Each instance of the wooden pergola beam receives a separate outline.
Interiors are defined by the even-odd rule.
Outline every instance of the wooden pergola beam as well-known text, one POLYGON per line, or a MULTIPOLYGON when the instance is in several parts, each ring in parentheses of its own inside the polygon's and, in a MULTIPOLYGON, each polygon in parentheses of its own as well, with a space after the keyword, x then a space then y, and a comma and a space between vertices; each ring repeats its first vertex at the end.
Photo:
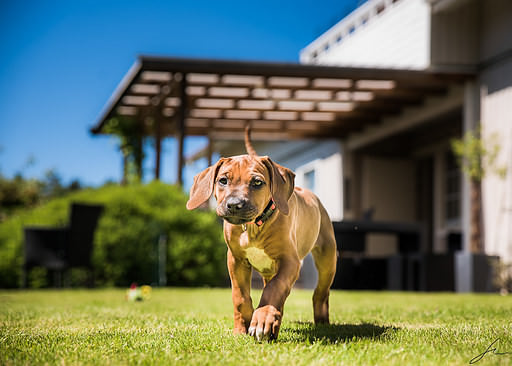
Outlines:
POLYGON ((202 59, 171 58, 147 56, 142 56, 138 58, 145 69, 157 71, 170 71, 184 73, 208 73, 226 75, 234 74, 268 76, 280 76, 318 78, 362 79, 379 80, 398 80, 408 84, 413 84, 425 86, 430 84, 441 83, 448 78, 454 81, 464 81, 469 72, 454 73, 438 72, 434 69, 426 71, 391 69, 344 67, 314 65, 291 63, 255 62, 247 61, 233 61, 202 59))

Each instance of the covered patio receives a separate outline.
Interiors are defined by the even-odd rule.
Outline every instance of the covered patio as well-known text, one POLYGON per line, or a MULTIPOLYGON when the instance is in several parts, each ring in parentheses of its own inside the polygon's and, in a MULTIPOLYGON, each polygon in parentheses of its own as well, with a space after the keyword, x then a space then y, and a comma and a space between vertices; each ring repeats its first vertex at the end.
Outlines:
POLYGON ((254 140, 327 139, 345 139, 379 124, 388 117, 401 115, 407 108, 420 106, 430 97, 447 95, 453 86, 461 85, 474 75, 467 72, 454 72, 442 70, 415 71, 411 70, 356 68, 279 63, 172 58, 140 56, 136 61, 115 90, 91 132, 95 134, 111 134, 110 125, 118 119, 127 118, 135 122, 137 142, 142 146, 142 139, 148 137, 154 139, 155 153, 154 178, 159 180, 161 173, 161 147, 163 139, 172 136, 178 142, 177 171, 177 184, 183 184, 184 142, 185 136, 207 136, 212 141, 242 139, 244 126, 251 122, 254 140))

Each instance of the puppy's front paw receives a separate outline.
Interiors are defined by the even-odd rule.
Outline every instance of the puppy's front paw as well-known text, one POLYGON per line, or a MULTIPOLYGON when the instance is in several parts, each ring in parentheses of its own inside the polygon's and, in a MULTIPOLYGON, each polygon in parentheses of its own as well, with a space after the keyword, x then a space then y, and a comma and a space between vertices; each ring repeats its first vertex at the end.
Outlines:
POLYGON ((266 339, 277 339, 281 322, 281 313, 273 305, 267 305, 262 307, 255 310, 253 314, 249 329, 248 328, 249 335, 255 337, 259 341, 266 339))

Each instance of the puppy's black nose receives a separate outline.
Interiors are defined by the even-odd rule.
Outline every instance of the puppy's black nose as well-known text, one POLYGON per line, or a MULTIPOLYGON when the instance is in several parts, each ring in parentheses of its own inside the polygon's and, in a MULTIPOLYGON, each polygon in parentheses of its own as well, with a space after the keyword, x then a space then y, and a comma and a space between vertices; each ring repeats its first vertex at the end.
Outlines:
POLYGON ((242 199, 235 197, 229 197, 226 202, 226 204, 228 208, 231 212, 234 212, 242 210, 246 205, 247 204, 247 200, 242 199))

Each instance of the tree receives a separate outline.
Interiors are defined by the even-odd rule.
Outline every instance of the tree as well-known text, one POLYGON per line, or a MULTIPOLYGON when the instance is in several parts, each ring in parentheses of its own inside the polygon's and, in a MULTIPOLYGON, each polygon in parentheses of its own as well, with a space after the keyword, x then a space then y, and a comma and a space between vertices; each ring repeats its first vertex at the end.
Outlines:
POLYGON ((141 127, 137 120, 134 118, 123 116, 119 116, 109 119, 105 127, 105 132, 117 136, 120 141, 119 148, 123 156, 123 184, 139 182, 143 180, 143 162, 144 156, 143 141, 141 127))
POLYGON ((49 199, 63 196, 69 193, 81 190, 83 187, 79 180, 74 178, 69 185, 63 184, 60 175, 53 169, 47 171, 43 180, 32 178, 26 178, 20 173, 16 174, 13 178, 7 178, 0 173, 0 222, 5 220, 19 209, 34 207, 49 199))
POLYGON ((482 211, 482 205, 481 182, 488 174, 493 173, 501 177, 506 176, 506 168, 498 166, 496 160, 501 148, 498 142, 499 135, 495 134, 491 135, 486 141, 482 138, 480 129, 468 131, 461 139, 453 139, 451 143, 452 149, 458 160, 460 166, 463 172, 470 180, 470 198, 471 202, 470 223, 470 249, 472 253, 483 253, 483 234, 482 211))

